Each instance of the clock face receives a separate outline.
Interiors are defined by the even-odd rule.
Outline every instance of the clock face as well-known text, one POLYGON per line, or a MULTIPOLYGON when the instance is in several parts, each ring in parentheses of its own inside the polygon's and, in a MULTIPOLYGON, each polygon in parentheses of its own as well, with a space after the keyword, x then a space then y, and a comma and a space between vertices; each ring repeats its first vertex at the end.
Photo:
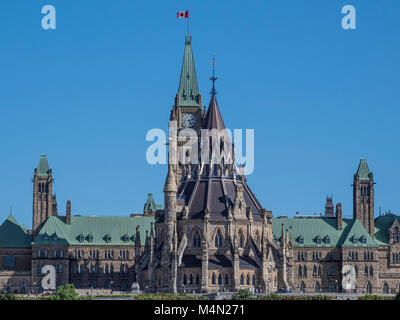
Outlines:
POLYGON ((195 116, 191 113, 184 113, 182 119, 182 123, 183 127, 188 128, 190 128, 194 126, 196 121, 195 118, 195 116))

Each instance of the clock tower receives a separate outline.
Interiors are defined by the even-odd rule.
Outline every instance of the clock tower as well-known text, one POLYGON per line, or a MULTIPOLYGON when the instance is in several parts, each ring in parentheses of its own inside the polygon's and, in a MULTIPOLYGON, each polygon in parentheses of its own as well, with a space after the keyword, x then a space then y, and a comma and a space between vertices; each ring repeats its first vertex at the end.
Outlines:
MULTIPOLYGON (((202 125, 202 121, 204 117, 204 112, 202 108, 202 97, 199 92, 192 47, 192 39, 185 36, 185 46, 178 91, 175 97, 175 101, 171 111, 170 121, 176 120, 178 132, 183 129, 188 128, 194 129, 199 134, 202 125)), ((181 164, 172 165, 176 179, 177 186, 179 185, 182 175, 182 171, 183 169, 181 164)), ((178 146, 183 144, 184 142, 178 143, 178 146)), ((180 159, 178 155, 176 159, 180 159)))

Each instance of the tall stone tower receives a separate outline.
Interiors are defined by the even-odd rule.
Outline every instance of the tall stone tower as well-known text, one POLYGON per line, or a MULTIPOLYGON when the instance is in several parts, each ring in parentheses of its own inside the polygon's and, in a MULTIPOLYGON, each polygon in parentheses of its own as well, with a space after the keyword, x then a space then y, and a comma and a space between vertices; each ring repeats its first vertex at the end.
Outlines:
MULTIPOLYGON (((189 128, 193 129, 199 134, 205 112, 202 109, 202 97, 199 92, 195 66, 192 47, 192 39, 185 37, 185 45, 184 54, 181 71, 178 91, 175 97, 175 102, 171 110, 170 121, 176 121, 178 133, 181 129, 189 128)), ((183 166, 178 163, 173 167, 176 183, 179 184, 182 177, 183 166)), ((184 144, 184 142, 178 142, 178 146, 184 144)), ((179 160, 179 155, 175 158, 179 160)))
POLYGON ((52 171, 49 167, 46 156, 45 154, 42 154, 37 168, 35 168, 34 174, 34 178, 32 179, 33 185, 33 222, 32 226, 33 236, 35 237, 40 228, 45 221, 48 217, 53 215, 53 199, 52 190, 53 180, 52 171))
POLYGON ((362 158, 360 161, 356 174, 354 175, 353 188, 353 218, 356 219, 356 218, 360 221, 371 236, 374 237, 374 186, 373 175, 370 171, 366 159, 362 158))
POLYGON ((164 218, 164 245, 162 249, 161 265, 164 276, 164 283, 172 292, 176 293, 177 287, 177 234, 176 230, 177 198, 177 186, 175 180, 174 172, 171 166, 169 166, 168 172, 164 188, 164 201, 165 205, 164 218))

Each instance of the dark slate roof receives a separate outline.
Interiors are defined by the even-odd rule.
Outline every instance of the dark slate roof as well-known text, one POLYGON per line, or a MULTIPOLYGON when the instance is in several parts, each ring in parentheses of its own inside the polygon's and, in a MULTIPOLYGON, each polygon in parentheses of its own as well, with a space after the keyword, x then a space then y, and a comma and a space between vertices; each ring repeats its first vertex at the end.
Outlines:
POLYGON ((206 208, 208 208, 210 212, 210 219, 219 220, 227 219, 229 206, 233 205, 236 195, 235 183, 243 185, 243 195, 247 206, 250 206, 252 211, 254 221, 263 221, 261 214, 262 207, 250 189, 246 182, 239 180, 235 182, 231 179, 217 177, 213 177, 209 179, 202 178, 197 180, 192 180, 182 183, 178 191, 178 197, 184 199, 184 203, 188 208, 188 214, 190 218, 195 219, 203 218, 205 213, 206 208))
POLYGON ((209 269, 215 269, 224 268, 228 268, 233 266, 231 259, 229 258, 225 255, 210 255, 209 258, 209 269))
POLYGON ((240 265, 240 269, 257 269, 260 267, 259 264, 256 260, 249 256, 240 256, 239 265, 240 265))
POLYGON ((10 213, 8 218, 4 221, 0 227, 0 247, 28 248, 31 247, 32 237, 31 235, 27 234, 27 231, 24 225, 20 225, 10 213))
POLYGON ((203 122, 203 129, 210 129, 208 130, 214 129, 221 130, 225 129, 225 126, 219 109, 215 94, 213 94, 210 101, 209 107, 207 113, 203 122))
POLYGON ((181 264, 179 267, 183 268, 188 267, 201 267, 202 263, 201 256, 191 255, 183 255, 181 264))

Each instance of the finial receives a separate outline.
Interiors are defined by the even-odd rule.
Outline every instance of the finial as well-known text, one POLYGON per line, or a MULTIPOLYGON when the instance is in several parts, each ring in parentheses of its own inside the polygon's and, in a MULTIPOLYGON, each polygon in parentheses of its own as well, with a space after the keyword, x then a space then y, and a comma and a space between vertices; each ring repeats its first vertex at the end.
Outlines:
POLYGON ((213 68, 212 71, 212 77, 208 78, 212 81, 212 89, 210 93, 212 95, 216 95, 217 93, 215 87, 215 81, 219 78, 215 77, 215 56, 213 53, 213 56, 211 64, 213 68))
POLYGON ((12 206, 10 206, 10 216, 12 216, 12 206))

